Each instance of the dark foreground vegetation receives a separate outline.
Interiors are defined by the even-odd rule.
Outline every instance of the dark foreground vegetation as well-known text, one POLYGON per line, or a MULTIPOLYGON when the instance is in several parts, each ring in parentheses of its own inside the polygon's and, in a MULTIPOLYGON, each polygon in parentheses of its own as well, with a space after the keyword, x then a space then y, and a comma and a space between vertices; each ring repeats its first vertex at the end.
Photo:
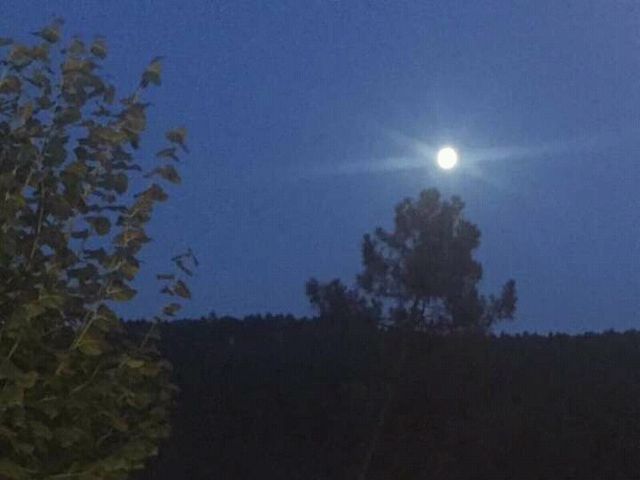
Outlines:
POLYGON ((542 336, 534 335, 500 336, 462 335, 437 336, 416 332, 402 336, 397 332, 279 316, 174 322, 163 326, 163 349, 174 367, 174 380, 181 390, 172 420, 172 434, 140 479, 357 479, 372 436, 383 424, 367 475, 368 479, 635 479, 640 477, 640 332, 542 336), (407 353, 402 369, 398 368, 403 344, 407 353), (385 418, 379 416, 388 403, 385 418))

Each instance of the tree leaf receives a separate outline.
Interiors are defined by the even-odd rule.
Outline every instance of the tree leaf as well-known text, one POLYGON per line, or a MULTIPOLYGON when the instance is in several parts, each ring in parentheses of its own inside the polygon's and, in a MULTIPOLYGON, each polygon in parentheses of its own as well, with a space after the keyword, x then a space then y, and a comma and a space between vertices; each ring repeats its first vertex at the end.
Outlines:
POLYGON ((0 379, 5 379, 9 380, 14 381, 21 377, 24 373, 10 360, 5 359, 4 362, 0 363, 0 379))
POLYGON ((109 233, 111 226, 111 222, 107 217, 99 216, 95 216, 93 217, 86 217, 86 221, 92 226, 98 235, 103 236, 109 233))
POLYGON ((108 332, 120 328, 120 321, 118 317, 107 305, 101 304, 96 311, 94 323, 95 327, 104 332, 108 332))
POLYGON ((0 404, 4 407, 18 406, 22 406, 24 399, 24 388, 16 384, 10 385, 4 387, 0 392, 0 404))
POLYGON ((181 128, 174 129, 167 132, 165 136, 171 142, 180 145, 184 151, 188 151, 186 144, 187 130, 183 127, 179 127, 181 128))
POLYGON ((115 282, 112 286, 109 291, 109 296, 112 300, 121 301, 127 301, 132 299, 136 294, 136 290, 130 287, 122 282, 115 282))
POLYGON ((178 173, 176 169, 171 165, 166 165, 161 167, 156 168, 150 172, 147 176, 158 175, 170 182, 175 184, 179 184, 181 182, 181 178, 178 173))
POLYGON ((157 86, 161 84, 161 77, 162 65, 160 61, 162 59, 159 57, 155 57, 144 72, 142 76, 141 85, 145 87, 150 84, 153 84, 157 86))
POLYGON ((106 42, 104 38, 98 37, 92 44, 90 48, 91 53, 100 59, 104 59, 107 55, 107 46, 106 42))
POLYGON ((39 376, 36 371, 29 371, 23 375, 17 380, 17 384, 25 389, 29 389, 34 387, 39 376))
POLYGON ((175 161, 179 161, 179 157, 176 154, 176 148, 174 147, 170 147, 162 150, 156 153, 156 157, 161 158, 167 158, 171 159, 175 161))
POLYGON ((113 187, 118 194, 122 194, 126 192, 128 187, 128 176, 123 173, 118 173, 110 178, 113 187))
POLYGON ((28 65, 34 60, 32 50, 28 47, 24 45, 17 44, 13 44, 12 48, 9 55, 8 60, 12 65, 19 69, 26 67, 28 65))
POLYGON ((169 303, 171 304, 167 305, 163 308, 163 313, 166 315, 170 316, 174 316, 176 312, 180 310, 181 309, 181 305, 177 303, 169 303))
POLYGON ((0 458, 0 478, 5 477, 12 480, 27 480, 32 477, 30 477, 30 471, 16 463, 5 457, 6 458, 0 458))
POLYGON ((17 76, 13 75, 9 75, 3 79, 0 83, 0 94, 9 94, 13 93, 15 94, 20 93, 21 89, 21 83, 17 76))
POLYGON ((191 293, 187 286, 182 280, 178 280, 174 286, 173 291, 179 296, 185 298, 191 298, 191 293))
POLYGON ((62 24, 62 20, 55 20, 50 26, 45 27, 34 34, 42 38, 46 41, 50 43, 56 43, 60 38, 60 31, 62 24))
POLYGON ((80 351, 86 355, 91 356, 97 356, 102 354, 104 350, 105 346, 105 342, 101 335, 98 334, 95 330, 91 329, 85 333, 85 334, 78 343, 77 347, 80 351))
POLYGON ((120 270, 127 280, 133 280, 139 270, 140 266, 138 261, 133 257, 128 257, 121 267, 120 270))
POLYGON ((136 359, 129 357, 125 362, 125 363, 129 368, 136 369, 141 368, 145 363, 145 361, 140 359, 136 359))

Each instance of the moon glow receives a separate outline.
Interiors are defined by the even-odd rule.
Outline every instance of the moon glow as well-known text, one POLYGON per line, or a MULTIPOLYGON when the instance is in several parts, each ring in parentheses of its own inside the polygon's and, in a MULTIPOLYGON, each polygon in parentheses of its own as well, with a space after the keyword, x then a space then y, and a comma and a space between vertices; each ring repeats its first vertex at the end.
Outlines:
POLYGON ((445 170, 449 170, 453 168, 457 165, 458 161, 458 154, 454 148, 450 147, 443 147, 438 151, 437 156, 437 162, 440 168, 445 170))

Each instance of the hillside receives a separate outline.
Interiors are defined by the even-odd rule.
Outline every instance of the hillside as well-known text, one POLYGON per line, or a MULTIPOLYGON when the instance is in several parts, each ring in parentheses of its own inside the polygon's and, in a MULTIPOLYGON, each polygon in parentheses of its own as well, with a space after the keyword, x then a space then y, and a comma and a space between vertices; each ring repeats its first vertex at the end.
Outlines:
POLYGON ((313 321, 299 321, 290 317, 252 318, 238 321, 232 319, 174 322, 163 327, 163 348, 175 367, 174 378, 181 390, 173 422, 173 434, 142 479, 210 478, 313 479, 354 479, 388 392, 393 396, 369 477, 373 479, 473 479, 626 479, 640 476, 640 336, 638 332, 541 336, 536 335, 435 338, 415 333, 408 341, 406 362, 399 375, 396 370, 400 344, 396 333, 339 330, 313 321))

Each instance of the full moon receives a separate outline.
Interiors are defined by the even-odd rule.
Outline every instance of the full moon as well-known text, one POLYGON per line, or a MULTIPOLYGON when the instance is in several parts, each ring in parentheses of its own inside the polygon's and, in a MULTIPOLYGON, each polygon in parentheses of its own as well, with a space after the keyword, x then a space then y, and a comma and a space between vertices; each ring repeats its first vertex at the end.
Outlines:
POLYGON ((457 165, 458 161, 458 155, 455 149, 451 147, 443 147, 438 151, 437 156, 437 162, 440 167, 445 170, 449 170, 453 168, 457 165))

